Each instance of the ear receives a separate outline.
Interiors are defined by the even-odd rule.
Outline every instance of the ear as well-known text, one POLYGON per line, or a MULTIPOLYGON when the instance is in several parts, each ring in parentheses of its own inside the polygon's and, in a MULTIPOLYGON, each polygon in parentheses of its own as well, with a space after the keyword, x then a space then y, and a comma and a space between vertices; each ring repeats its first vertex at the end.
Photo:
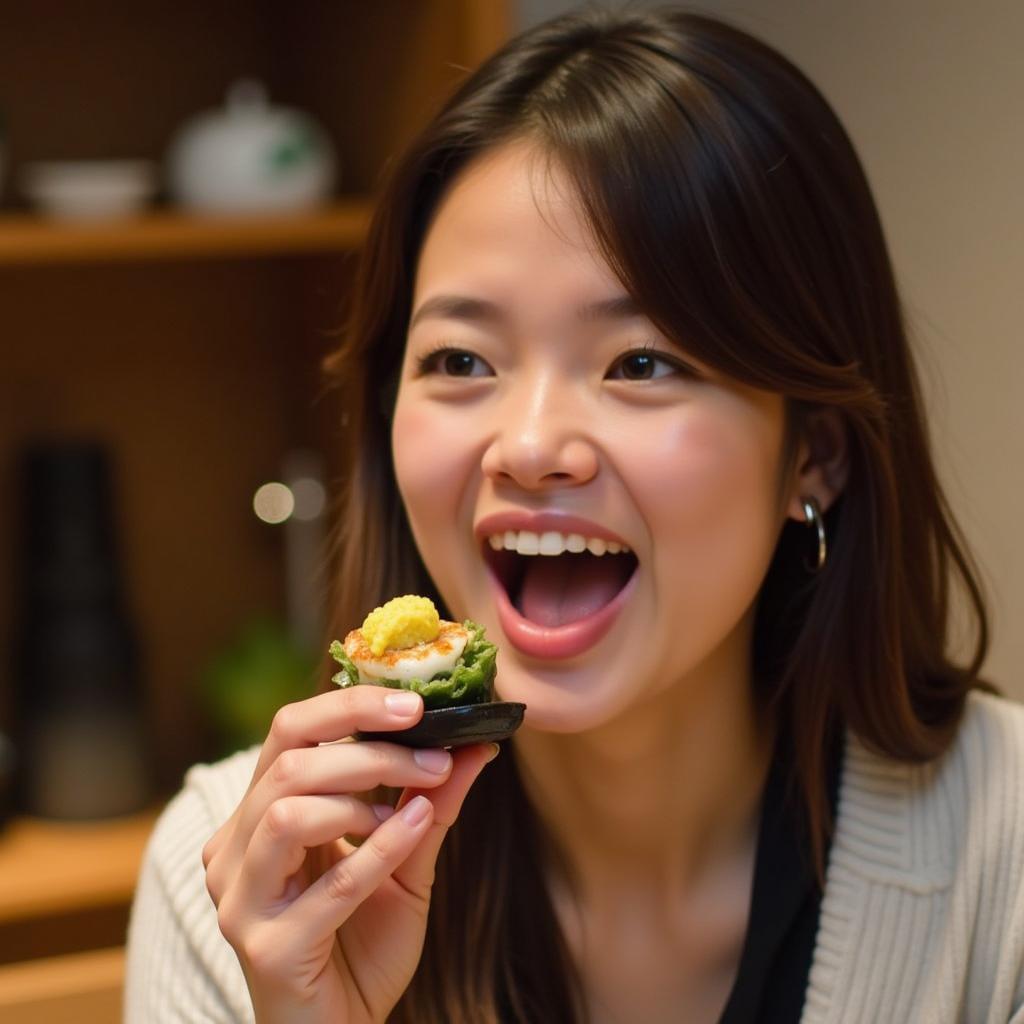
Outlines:
POLYGON ((799 444, 796 470, 786 514, 799 522, 806 522, 802 500, 807 497, 816 497, 823 514, 846 487, 848 472, 848 455, 847 434, 844 421, 838 410, 830 407, 814 411, 806 420, 804 435, 799 444))

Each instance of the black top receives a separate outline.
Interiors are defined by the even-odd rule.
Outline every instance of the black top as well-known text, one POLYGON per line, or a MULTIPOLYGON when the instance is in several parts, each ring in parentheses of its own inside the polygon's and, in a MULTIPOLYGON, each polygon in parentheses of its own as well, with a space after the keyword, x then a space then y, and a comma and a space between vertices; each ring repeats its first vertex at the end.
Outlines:
MULTIPOLYGON (((738 972, 719 1024, 796 1024, 801 1016, 816 939, 822 894, 814 872, 806 815, 792 771, 792 743, 780 738, 769 771, 763 795, 748 926, 738 972)), ((827 750, 827 793, 833 823, 836 817, 844 738, 837 730, 827 750)))
MULTIPOLYGON (((750 907, 739 967, 726 1006, 717 1024, 797 1024, 802 1013, 816 939, 822 894, 814 870, 807 818, 793 769, 793 743, 779 734, 762 793, 750 907)), ((843 731, 836 729, 826 744, 826 794, 831 817, 835 822, 844 747, 843 731)), ((534 994, 535 1006, 545 1007, 527 1019, 546 1022, 577 1020, 572 1012, 545 1006, 546 991, 543 986, 534 994)), ((499 988, 500 1020, 519 1020, 505 989, 499 988)), ((544 929, 537 935, 535 915, 527 910, 529 920, 519 933, 532 935, 532 941, 545 941, 544 929)), ((561 948, 551 946, 551 956, 558 957, 561 948)), ((521 995, 531 996, 518 981, 521 995)), ((558 929, 552 914, 551 930, 558 929)))

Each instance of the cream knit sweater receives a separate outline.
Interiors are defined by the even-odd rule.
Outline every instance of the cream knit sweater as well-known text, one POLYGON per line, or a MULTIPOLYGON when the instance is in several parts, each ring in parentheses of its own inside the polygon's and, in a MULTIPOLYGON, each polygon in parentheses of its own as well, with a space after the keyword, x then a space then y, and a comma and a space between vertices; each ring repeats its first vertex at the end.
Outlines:
MULTIPOLYGON (((848 743, 841 784, 837 827, 829 862, 816 947, 801 1024, 1024 1024, 1024 707, 987 695, 973 694, 953 749, 928 766, 910 766, 881 759, 853 739, 848 743)), ((200 850, 208 837, 232 812, 250 780, 259 749, 254 748, 212 765, 199 765, 188 771, 184 787, 160 817, 147 849, 129 926, 125 1018, 128 1024, 192 1024, 254 1020, 247 989, 235 955, 218 930, 215 911, 205 888, 200 850)))

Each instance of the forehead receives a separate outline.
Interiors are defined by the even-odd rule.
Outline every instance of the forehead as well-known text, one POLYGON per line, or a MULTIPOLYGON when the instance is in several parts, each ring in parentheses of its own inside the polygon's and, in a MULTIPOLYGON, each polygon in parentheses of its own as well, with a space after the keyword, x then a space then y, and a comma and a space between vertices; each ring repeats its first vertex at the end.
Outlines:
POLYGON ((621 288, 599 249, 568 174, 535 143, 516 140, 486 152, 469 163, 452 182, 435 211, 420 252, 416 276, 417 298, 439 280, 447 284, 454 275, 491 284, 505 275, 556 273, 561 284, 578 277, 581 288, 603 285, 607 291, 621 288))

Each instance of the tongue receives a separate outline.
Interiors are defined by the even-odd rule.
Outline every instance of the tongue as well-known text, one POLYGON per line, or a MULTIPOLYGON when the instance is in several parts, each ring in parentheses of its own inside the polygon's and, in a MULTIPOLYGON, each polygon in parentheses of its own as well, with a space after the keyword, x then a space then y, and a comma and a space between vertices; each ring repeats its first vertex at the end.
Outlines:
POLYGON ((597 612, 611 601, 623 587, 632 563, 623 556, 562 555, 554 557, 528 557, 519 599, 520 612, 529 620, 543 626, 556 627, 582 619, 597 612))

